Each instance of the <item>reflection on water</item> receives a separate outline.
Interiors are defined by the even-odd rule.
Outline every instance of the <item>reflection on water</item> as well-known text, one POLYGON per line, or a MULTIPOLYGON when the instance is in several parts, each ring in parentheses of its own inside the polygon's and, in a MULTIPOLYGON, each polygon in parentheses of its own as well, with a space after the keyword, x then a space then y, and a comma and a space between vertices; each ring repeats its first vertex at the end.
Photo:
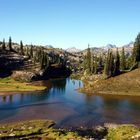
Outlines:
POLYGON ((55 79, 57 80, 52 80, 52 86, 53 84, 52 88, 53 92, 59 93, 63 94, 61 93, 65 93, 66 81, 66 79, 55 79))
POLYGON ((123 96, 119 97, 115 96, 114 97, 108 96, 89 96, 85 94, 79 93, 76 89, 83 86, 82 82, 78 80, 72 80, 69 78, 67 79, 59 79, 48 81, 43 81, 43 84, 50 88, 49 90, 41 93, 18 94, 14 95, 4 96, 0 96, 0 123, 25 120, 36 119, 51 119, 57 121, 57 126, 66 127, 77 127, 81 126, 92 127, 95 125, 106 123, 133 123, 140 124, 140 97, 127 97, 123 96))

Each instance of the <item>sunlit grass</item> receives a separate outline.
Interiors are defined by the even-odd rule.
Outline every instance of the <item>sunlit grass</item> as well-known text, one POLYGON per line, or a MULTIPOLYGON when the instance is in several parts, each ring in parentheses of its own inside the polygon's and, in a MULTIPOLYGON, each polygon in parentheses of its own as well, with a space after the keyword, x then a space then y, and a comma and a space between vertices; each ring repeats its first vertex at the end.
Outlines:
POLYGON ((20 92, 35 91, 39 91, 47 89, 45 88, 47 87, 41 86, 35 86, 28 83, 15 81, 15 80, 9 77, 1 79, 0 80, 0 92, 20 92))
POLYGON ((1 131, 0 139, 17 139, 21 138, 26 139, 36 139, 57 140, 71 140, 69 139, 78 140, 82 140, 81 137, 77 135, 77 133, 72 132, 68 132, 61 130, 52 128, 52 127, 55 123, 53 121, 47 120, 35 120, 31 121, 27 121, 18 123, 10 124, 0 125, 0 133, 1 131))
POLYGON ((138 128, 136 126, 130 125, 122 125, 116 128, 109 128, 107 138, 106 136, 107 140, 130 140, 135 139, 135 135, 137 137, 138 134, 139 136, 139 132, 140 132, 138 128))
POLYGON ((140 96, 140 68, 137 69, 130 72, 119 75, 115 77, 112 77, 108 79, 98 78, 96 79, 94 78, 90 80, 91 76, 85 78, 84 83, 84 88, 80 89, 80 92, 83 92, 93 94, 98 94, 115 95, 123 95, 136 96, 140 96))

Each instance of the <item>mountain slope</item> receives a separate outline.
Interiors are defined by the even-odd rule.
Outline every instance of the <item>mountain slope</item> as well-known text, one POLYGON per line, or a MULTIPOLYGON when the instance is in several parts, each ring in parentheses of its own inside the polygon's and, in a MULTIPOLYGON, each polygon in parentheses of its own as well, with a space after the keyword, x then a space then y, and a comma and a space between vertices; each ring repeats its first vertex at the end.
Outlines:
POLYGON ((136 96, 134 95, 140 96, 140 68, 139 68, 129 72, 125 73, 115 77, 110 78, 105 80, 97 78, 92 81, 86 80, 85 82, 85 86, 83 90, 86 92, 94 94, 104 94, 121 95, 127 95, 136 96))

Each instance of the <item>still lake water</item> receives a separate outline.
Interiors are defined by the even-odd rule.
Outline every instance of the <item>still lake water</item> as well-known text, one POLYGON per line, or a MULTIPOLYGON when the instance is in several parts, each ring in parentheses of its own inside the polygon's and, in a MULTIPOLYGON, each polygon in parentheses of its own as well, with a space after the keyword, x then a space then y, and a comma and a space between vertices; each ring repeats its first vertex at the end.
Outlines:
POLYGON ((115 96, 114 97, 110 96, 96 96, 98 95, 91 96, 81 93, 79 93, 76 89, 83 86, 82 82, 78 80, 72 80, 69 78, 65 79, 53 80, 50 81, 51 85, 50 89, 48 91, 40 93, 18 94, 7 96, 0 96, 0 123, 3 123, 20 121, 36 119, 50 119, 56 121, 58 128, 59 126, 64 127, 89 127, 89 128, 106 123, 127 123, 140 124, 140 97, 127 97, 123 96, 119 97, 115 96))

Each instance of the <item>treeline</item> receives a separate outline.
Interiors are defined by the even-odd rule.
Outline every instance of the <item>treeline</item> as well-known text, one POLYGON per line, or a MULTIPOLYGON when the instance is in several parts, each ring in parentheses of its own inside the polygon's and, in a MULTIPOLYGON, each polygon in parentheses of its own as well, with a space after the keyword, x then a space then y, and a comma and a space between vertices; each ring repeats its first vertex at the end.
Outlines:
POLYGON ((67 57, 63 55, 58 53, 59 54, 52 52, 54 51, 48 52, 46 48, 42 47, 40 47, 30 44, 32 45, 23 45, 23 43, 24 42, 20 41, 20 44, 12 43, 12 39, 13 38, 9 37, 9 41, 6 43, 4 38, 3 41, 4 42, 0 42, 0 46, 1 46, 0 50, 6 53, 11 52, 17 53, 22 56, 26 56, 27 61, 28 60, 32 60, 30 61, 35 64, 37 63, 40 64, 41 69, 46 69, 52 64, 66 65, 67 57))
POLYGON ((91 52, 90 48, 88 46, 87 53, 84 59, 83 66, 84 70, 85 70, 90 74, 104 74, 105 78, 109 78, 110 77, 119 75, 119 74, 129 70, 130 71, 138 67, 139 67, 140 59, 140 33, 139 33, 135 40, 133 51, 131 56, 127 56, 125 52, 125 48, 123 46, 121 51, 118 50, 118 48, 116 48, 116 51, 115 51, 111 49, 108 50, 107 54, 100 54, 98 57, 96 54, 92 53, 91 52))

